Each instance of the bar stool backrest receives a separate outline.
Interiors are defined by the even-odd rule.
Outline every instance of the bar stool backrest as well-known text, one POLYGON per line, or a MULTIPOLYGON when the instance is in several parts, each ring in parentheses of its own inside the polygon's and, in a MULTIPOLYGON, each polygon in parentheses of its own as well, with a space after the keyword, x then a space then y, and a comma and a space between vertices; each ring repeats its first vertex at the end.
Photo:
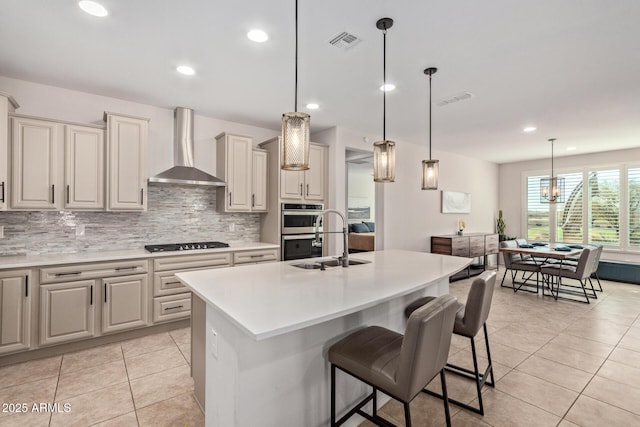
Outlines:
POLYGON ((414 311, 408 320, 403 340, 395 379, 399 398, 408 402, 424 388, 446 365, 453 331, 453 327, 458 306, 456 298, 450 295, 442 295, 414 311))
POLYGON ((496 278, 496 271, 485 271, 472 282, 464 309, 464 313, 460 322, 456 322, 455 329, 456 334, 458 334, 469 337, 475 337, 486 321, 489 315, 496 278))

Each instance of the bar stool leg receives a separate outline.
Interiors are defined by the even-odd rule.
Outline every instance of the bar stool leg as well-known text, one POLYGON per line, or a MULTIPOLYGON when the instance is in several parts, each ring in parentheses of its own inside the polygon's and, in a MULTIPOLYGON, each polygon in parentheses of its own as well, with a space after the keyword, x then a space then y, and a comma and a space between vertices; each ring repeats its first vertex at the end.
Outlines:
POLYGON ((404 403, 404 409, 405 423, 406 427, 411 427, 412 423, 411 424, 411 419, 409 403, 404 403))
POLYGON ((444 405, 445 412, 446 422, 447 427, 451 427, 451 420, 449 406, 449 401, 448 397, 447 390, 445 375, 445 370, 443 369, 440 373, 441 382, 442 394, 444 405))
POLYGON ((336 426, 336 422, 335 401, 335 388, 336 370, 336 366, 333 364, 331 364, 331 427, 335 427, 336 426))
POLYGON ((376 387, 373 387, 373 393, 372 406, 373 404, 372 411, 373 417, 377 417, 377 391, 376 387))
POLYGON ((486 321, 483 325, 484 334, 488 361, 489 368, 488 369, 490 375, 491 381, 492 382, 487 382, 486 380, 486 376, 487 372, 486 371, 484 376, 486 384, 487 384, 492 387, 495 387, 495 382, 493 369, 491 356, 490 351, 486 321))

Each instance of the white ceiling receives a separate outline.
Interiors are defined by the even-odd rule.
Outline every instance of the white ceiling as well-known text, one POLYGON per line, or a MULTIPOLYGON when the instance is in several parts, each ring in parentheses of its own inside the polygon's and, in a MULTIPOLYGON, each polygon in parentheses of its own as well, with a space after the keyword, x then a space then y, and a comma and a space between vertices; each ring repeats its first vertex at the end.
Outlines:
MULTIPOLYGON (((428 144, 428 80, 422 70, 430 65, 440 68, 433 78, 433 100, 464 92, 472 92, 473 98, 433 110, 433 149, 454 152, 499 163, 550 157, 549 137, 557 137, 556 155, 566 155, 566 146, 576 146, 575 154, 640 147, 640 0, 547 0, 525 1, 501 0, 300 0, 299 111, 311 100, 322 106, 311 113, 313 132, 337 125, 381 135, 382 129, 382 33, 374 25, 379 18, 388 16, 396 21, 387 38, 387 80, 398 88, 387 96, 387 139, 428 144), (329 45, 330 38, 343 30, 355 34, 364 41, 347 51, 329 45), (522 132, 523 126, 534 123, 539 129, 530 135, 522 132)), ((294 110, 294 0, 101 0, 111 14, 106 18, 91 17, 80 10, 74 0, 0 0, 0 75, 100 94, 164 107, 189 106, 200 114, 278 130, 282 112, 294 110), (261 27, 271 35, 268 43, 256 44, 245 38, 248 30, 261 27), (177 64, 192 64, 198 74, 190 78, 175 72, 177 64)))

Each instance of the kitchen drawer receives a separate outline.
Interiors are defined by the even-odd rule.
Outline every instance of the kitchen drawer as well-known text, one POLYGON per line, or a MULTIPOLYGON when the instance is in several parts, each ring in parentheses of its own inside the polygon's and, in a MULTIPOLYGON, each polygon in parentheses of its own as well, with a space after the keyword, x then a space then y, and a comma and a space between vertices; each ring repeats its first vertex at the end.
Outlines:
POLYGON ((207 254, 187 255, 182 256, 166 257, 159 257, 154 260, 154 271, 183 270, 204 267, 222 267, 231 265, 231 253, 211 253, 207 254))
POLYGON ((55 283, 66 282, 72 280, 82 280, 144 273, 148 272, 148 261, 144 259, 136 260, 100 263, 80 264, 74 264, 55 267, 40 268, 40 283, 55 283))
POLYGON ((264 262, 277 261, 277 249, 264 249, 260 250, 256 250, 240 252, 234 252, 233 256, 234 264, 257 263, 264 262))
POLYGON ((485 250, 484 246, 485 242, 484 236, 471 236, 469 239, 469 245, 470 249, 469 254, 470 257, 476 257, 485 255, 485 250))
POLYGON ((189 317, 191 309, 191 293, 184 293, 182 294, 171 295, 154 298, 153 319, 154 323, 180 319, 189 317))
POLYGON ((181 283, 175 276, 176 273, 209 269, 213 267, 202 267, 200 268, 184 269, 159 272, 154 272, 154 295, 155 297, 189 292, 188 288, 181 283))

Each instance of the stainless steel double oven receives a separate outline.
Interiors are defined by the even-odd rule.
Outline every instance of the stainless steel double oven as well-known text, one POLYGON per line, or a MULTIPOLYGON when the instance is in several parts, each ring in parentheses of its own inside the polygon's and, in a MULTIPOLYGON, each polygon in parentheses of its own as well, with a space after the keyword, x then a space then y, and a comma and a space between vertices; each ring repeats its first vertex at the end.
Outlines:
MULTIPOLYGON (((315 221, 317 217, 324 209, 324 204, 308 204, 282 203, 281 208, 281 238, 282 260, 290 260, 321 256, 323 255, 322 240, 322 235, 320 235, 320 242, 315 242, 315 221)), ((319 230, 322 231, 322 221, 319 230)))

